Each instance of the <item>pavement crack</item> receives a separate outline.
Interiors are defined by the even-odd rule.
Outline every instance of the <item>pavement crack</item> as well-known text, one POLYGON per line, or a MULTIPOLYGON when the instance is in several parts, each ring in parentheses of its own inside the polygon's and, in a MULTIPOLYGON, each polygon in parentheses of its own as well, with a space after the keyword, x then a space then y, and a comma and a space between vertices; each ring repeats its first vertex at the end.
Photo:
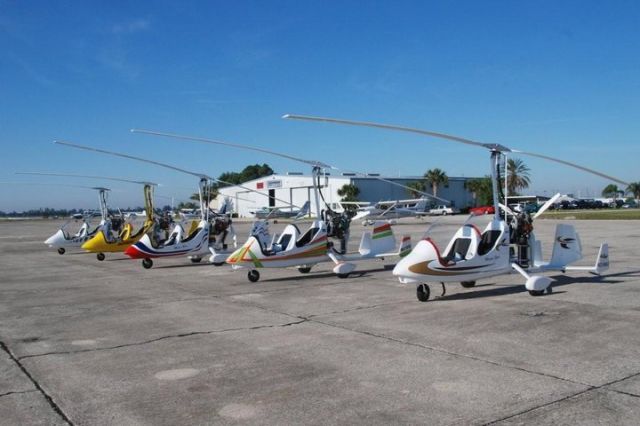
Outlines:
POLYGON ((16 394, 22 394, 29 393, 38 392, 37 388, 32 390, 20 391, 12 391, 0 394, 0 398, 6 396, 16 394))
POLYGON ((12 360, 16 364, 29 380, 33 383, 36 388, 43 396, 52 409, 69 425, 73 425, 73 423, 70 419, 62 410, 48 393, 44 390, 40 384, 13 353, 3 341, 0 341, 0 348, 5 351, 12 360))
POLYGON ((477 361, 501 367, 554 379, 570 383, 589 387, 593 387, 592 385, 541 372, 528 370, 524 368, 505 364, 490 360, 473 356, 450 351, 444 349, 404 340, 388 336, 367 331, 354 329, 347 327, 314 319, 309 319, 309 321, 327 326, 341 329, 365 335, 372 337, 379 338, 409 346, 416 347, 448 355, 477 361))
POLYGON ((640 399, 640 395, 637 395, 623 391, 607 388, 609 386, 640 375, 640 373, 635 373, 619 379, 597 386, 591 386, 587 389, 575 393, 558 399, 553 401, 548 402, 499 419, 494 420, 483 425, 491 425, 514 418, 515 417, 523 415, 538 409, 542 408, 571 399, 591 391, 602 389, 612 392, 622 394, 640 399))
POLYGON ((81 349, 66 351, 55 351, 37 354, 25 355, 18 358, 18 360, 53 355, 69 355, 81 353, 111 350, 135 346, 140 346, 165 340, 195 336, 200 335, 218 334, 222 333, 231 332, 257 330, 271 328, 276 328, 292 326, 306 322, 309 319, 297 317, 300 320, 281 324, 263 325, 248 327, 244 327, 204 331, 196 331, 169 335, 143 341, 105 347, 81 349))

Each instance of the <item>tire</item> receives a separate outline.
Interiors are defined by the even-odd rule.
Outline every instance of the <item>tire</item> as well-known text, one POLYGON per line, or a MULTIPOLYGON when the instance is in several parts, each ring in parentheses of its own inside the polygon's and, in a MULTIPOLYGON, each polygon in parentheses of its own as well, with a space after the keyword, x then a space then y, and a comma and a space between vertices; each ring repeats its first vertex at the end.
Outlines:
POLYGON ((61 247, 57 249, 58 254, 63 255, 65 253, 66 249, 61 247))
POLYGON ((350 274, 348 273, 340 273, 342 274, 337 274, 337 275, 340 279, 344 279, 348 278, 350 274))
POLYGON ((150 269, 153 265, 153 263, 152 259, 148 258, 144 258, 142 261, 142 266, 146 269, 150 269))
POLYGON ((443 211, 442 214, 442 216, 447 216, 448 213, 445 211, 443 211))
POLYGON ((311 271, 311 267, 300 267, 299 266, 298 271, 303 274, 307 274, 311 271))
POLYGON ((544 294, 544 290, 529 290, 529 294, 532 296, 540 296, 544 294))
POLYGON ((104 253, 97 253, 96 258, 97 256, 97 260, 102 261, 104 261, 105 257, 104 253))
POLYGON ((421 302, 426 302, 429 300, 430 294, 430 289, 428 285, 429 284, 419 284, 416 289, 416 293, 417 299, 421 302))
POLYGON ((217 262, 213 263, 214 266, 219 267, 224 265, 224 262, 217 262))
POLYGON ((193 257, 190 259, 192 263, 200 263, 202 259, 201 257, 193 257))
POLYGON ((256 282, 259 280, 260 276, 259 272, 256 270, 249 270, 247 276, 249 281, 252 282, 256 282))
POLYGON ((474 281, 465 281, 461 282, 462 287, 467 288, 471 288, 475 286, 476 282, 474 281))

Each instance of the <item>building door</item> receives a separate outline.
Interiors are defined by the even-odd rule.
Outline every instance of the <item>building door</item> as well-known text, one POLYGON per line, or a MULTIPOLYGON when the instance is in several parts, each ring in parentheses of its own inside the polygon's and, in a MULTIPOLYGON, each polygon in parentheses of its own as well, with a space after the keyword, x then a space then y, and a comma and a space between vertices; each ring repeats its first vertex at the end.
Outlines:
POLYGON ((269 189, 268 196, 269 194, 269 207, 275 207, 275 189, 269 189))

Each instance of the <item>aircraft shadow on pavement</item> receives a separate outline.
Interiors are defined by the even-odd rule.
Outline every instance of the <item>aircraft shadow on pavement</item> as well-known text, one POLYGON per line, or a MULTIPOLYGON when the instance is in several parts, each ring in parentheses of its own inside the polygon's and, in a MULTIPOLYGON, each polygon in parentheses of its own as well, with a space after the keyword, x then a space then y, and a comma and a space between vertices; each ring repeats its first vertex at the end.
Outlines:
MULTIPOLYGON (((275 278, 261 279, 260 282, 279 282, 294 281, 309 280, 323 278, 338 278, 336 274, 332 272, 323 272, 315 273, 311 272, 307 274, 298 273, 297 275, 279 278, 275 278)), ((353 279, 368 277, 372 273, 383 272, 388 270, 388 264, 380 268, 361 270, 356 270, 350 274, 348 278, 339 280, 346 283, 353 279)), ((292 269, 293 274, 297 272, 292 269)))
MULTIPOLYGON (((501 296, 522 293, 527 291, 523 284, 502 286, 494 287, 477 291, 472 290, 467 292, 447 294, 443 296, 438 296, 440 288, 437 282, 431 285, 432 296, 435 293, 434 301, 462 300, 497 296, 501 296)), ((555 294, 559 294, 566 293, 563 291, 554 291, 560 287, 578 282, 583 283, 590 283, 613 284, 624 282, 620 279, 611 279, 617 277, 634 277, 640 275, 640 270, 629 271, 599 276, 594 275, 577 277, 562 275, 550 276, 555 281, 551 283, 555 294)), ((475 288, 496 285, 492 283, 487 283, 480 285, 476 285, 475 288)), ((454 290, 450 284, 448 289, 454 290)), ((544 294, 541 298, 548 294, 544 294)))

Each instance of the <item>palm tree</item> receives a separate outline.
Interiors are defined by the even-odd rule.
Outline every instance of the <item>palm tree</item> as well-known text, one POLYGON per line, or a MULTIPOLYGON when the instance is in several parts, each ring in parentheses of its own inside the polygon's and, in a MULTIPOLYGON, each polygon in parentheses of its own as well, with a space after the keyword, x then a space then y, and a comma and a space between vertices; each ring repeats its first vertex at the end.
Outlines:
MULTIPOLYGON (((347 202, 351 202, 358 201, 358 197, 360 190, 356 185, 352 184, 346 184, 337 190, 337 194, 341 197, 341 201, 347 202)), ((348 211, 354 212, 358 207, 354 205, 347 205, 342 207, 348 211)))
POLYGON ((531 182, 529 175, 530 170, 528 166, 526 166, 522 160, 517 158, 509 158, 507 161, 507 189, 509 195, 517 195, 518 191, 524 189, 528 188, 531 182))
POLYGON ((432 188, 432 192, 435 197, 437 197, 437 189, 440 184, 448 184, 448 177, 444 171, 438 168, 428 170, 424 175, 424 179, 431 184, 432 188))
POLYGON ((465 181, 464 185, 467 190, 471 192, 473 200, 473 207, 477 206, 477 199, 480 192, 482 191, 485 184, 481 179, 472 179, 465 181))
POLYGON ((604 197, 616 199, 618 194, 620 191, 616 184, 608 184, 602 191, 602 196, 604 197))
POLYGON ((633 194, 637 205, 640 198, 640 182, 633 182, 628 185, 626 191, 629 193, 633 194))
POLYGON ((410 197, 415 198, 419 198, 421 194, 425 189, 425 185, 423 181, 414 181, 406 184, 407 188, 408 186, 407 193, 408 191, 410 197))

